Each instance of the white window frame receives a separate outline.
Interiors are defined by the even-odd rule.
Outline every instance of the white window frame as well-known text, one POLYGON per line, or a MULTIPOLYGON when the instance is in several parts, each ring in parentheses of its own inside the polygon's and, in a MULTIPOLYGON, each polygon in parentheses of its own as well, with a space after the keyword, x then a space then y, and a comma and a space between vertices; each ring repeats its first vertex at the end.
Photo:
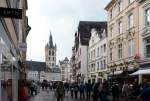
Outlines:
POLYGON ((119 21, 118 24, 118 30, 119 34, 122 34, 123 32, 123 25, 122 21, 119 21))
POLYGON ((132 12, 128 17, 128 25, 129 29, 132 28, 133 28, 134 24, 134 17, 132 12))
POLYGON ((133 56, 134 54, 134 40, 132 39, 131 38, 128 42, 128 51, 129 57, 133 56))
POLYGON ((121 59, 123 58, 123 46, 124 45, 120 44, 118 46, 118 58, 121 59), (121 46, 121 47, 120 48, 120 46, 121 46))
POLYGON ((145 10, 145 24, 146 26, 150 26, 150 7, 146 9, 145 10), (148 15, 147 13, 148 11, 148 15))

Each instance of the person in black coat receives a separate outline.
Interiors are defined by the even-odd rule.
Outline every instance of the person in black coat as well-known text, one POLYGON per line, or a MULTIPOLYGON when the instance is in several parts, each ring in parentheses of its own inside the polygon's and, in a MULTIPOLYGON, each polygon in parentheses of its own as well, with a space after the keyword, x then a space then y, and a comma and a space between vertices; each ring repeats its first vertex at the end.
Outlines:
POLYGON ((88 80, 88 83, 86 85, 86 100, 89 101, 90 101, 91 97, 92 87, 91 80, 88 80))
POLYGON ((117 84, 115 82, 112 87, 112 91, 113 101, 119 101, 119 88, 117 84))
POLYGON ((74 89, 75 99, 79 98, 78 97, 79 86, 77 82, 76 82, 74 86, 74 89))

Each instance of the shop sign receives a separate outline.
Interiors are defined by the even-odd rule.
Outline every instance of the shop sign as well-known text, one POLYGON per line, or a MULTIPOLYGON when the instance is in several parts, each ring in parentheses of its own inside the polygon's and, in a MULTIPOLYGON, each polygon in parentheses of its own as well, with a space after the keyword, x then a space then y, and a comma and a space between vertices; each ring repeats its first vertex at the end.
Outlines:
POLYGON ((22 19, 22 9, 10 8, 8 8, 0 7, 0 17, 14 18, 18 19, 22 19))
POLYGON ((27 44, 25 43, 19 43, 18 47, 20 51, 26 51, 27 47, 27 44))

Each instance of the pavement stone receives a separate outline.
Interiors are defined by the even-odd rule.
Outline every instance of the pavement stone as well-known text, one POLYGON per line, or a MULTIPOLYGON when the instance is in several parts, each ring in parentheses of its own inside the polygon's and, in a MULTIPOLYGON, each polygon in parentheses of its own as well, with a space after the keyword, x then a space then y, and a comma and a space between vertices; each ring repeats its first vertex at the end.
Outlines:
MULTIPOLYGON (((43 91, 41 90, 36 96, 30 97, 31 98, 27 101, 57 101, 55 96, 53 95, 55 95, 54 92, 55 91, 43 91)), ((70 93, 69 93, 65 95, 64 101, 87 101, 85 100, 80 100, 78 96, 78 99, 72 98, 70 97, 70 93)), ((112 101, 112 97, 110 95, 109 97, 109 101, 112 101)), ((128 101, 126 100, 125 100, 122 98, 118 101, 128 101)), ((131 100, 129 101, 133 101, 135 100, 131 100)))

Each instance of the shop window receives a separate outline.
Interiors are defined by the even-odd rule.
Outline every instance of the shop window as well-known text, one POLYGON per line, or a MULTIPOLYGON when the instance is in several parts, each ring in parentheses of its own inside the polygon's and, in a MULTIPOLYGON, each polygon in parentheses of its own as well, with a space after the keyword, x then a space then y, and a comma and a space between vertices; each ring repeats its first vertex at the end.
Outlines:
POLYGON ((13 67, 10 61, 3 55, 2 54, 2 58, 1 71, 1 75, 0 73, 1 77, 1 97, 2 101, 10 101, 8 100, 13 99, 12 92, 12 73, 13 75, 12 70, 13 67))

